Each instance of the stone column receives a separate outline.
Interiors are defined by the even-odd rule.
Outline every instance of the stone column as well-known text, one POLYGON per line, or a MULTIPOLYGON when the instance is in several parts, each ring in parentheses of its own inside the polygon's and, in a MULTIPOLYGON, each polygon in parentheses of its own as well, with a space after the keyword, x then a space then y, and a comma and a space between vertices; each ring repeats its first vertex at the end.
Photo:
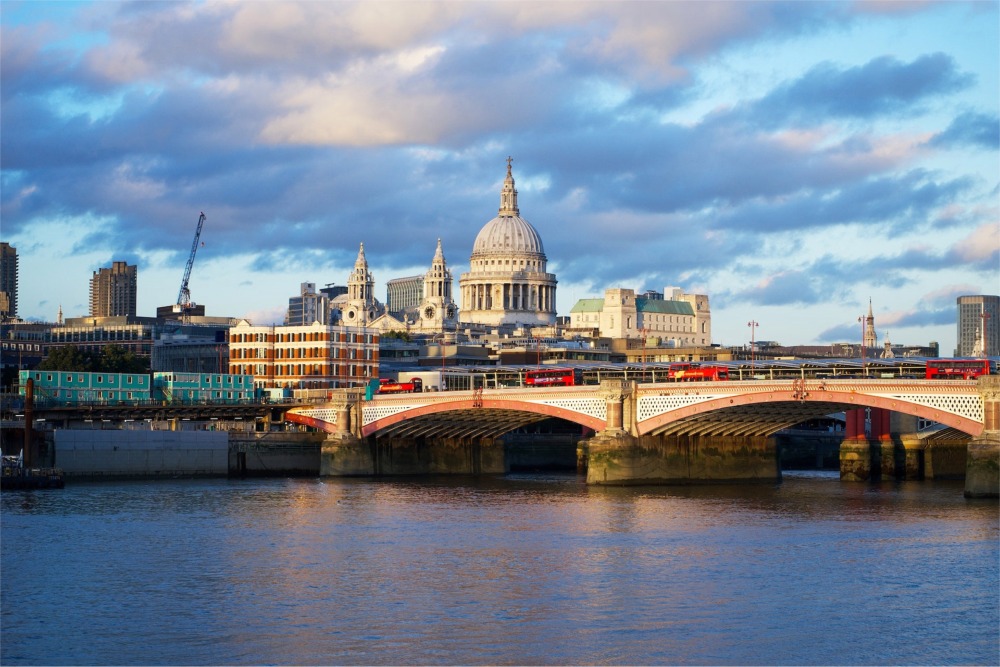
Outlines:
POLYGON ((840 447, 840 477, 842 481, 869 481, 872 474, 872 449, 865 432, 865 408, 845 411, 846 423, 845 437, 840 447))
POLYGON ((1000 497, 1000 376, 996 375, 979 376, 977 388, 983 402, 984 428, 981 434, 970 442, 967 455, 965 497, 984 497, 993 498, 1000 497))
POLYGON ((634 381, 612 380, 601 381, 600 395, 605 398, 607 415, 605 432, 624 432, 624 401, 631 396, 634 391, 635 385, 634 381))

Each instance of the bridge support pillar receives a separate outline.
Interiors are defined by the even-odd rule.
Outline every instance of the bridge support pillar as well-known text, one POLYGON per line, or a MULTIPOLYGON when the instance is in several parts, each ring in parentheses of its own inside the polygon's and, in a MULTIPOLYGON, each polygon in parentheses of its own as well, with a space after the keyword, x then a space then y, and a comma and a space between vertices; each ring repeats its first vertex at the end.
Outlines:
POLYGON ((873 473, 873 461, 881 459, 881 450, 874 450, 868 439, 866 432, 866 412, 863 408, 845 411, 846 422, 845 431, 845 437, 840 447, 840 477, 842 481, 849 481, 866 482, 872 479, 873 473))
POLYGON ((337 405, 336 431, 328 435, 321 447, 320 476, 368 476, 376 474, 375 459, 371 447, 351 432, 351 401, 345 400, 337 405))
MULTIPOLYGON (((883 442, 883 449, 889 444, 897 456, 895 460, 896 464, 895 479, 910 480, 923 480, 926 476, 926 455, 927 449, 925 441, 915 435, 899 436, 898 441, 883 442)), ((883 479, 890 479, 883 473, 883 479)))
POLYGON ((333 433, 327 436, 321 447, 320 476, 370 476, 375 474, 375 467, 371 447, 350 433, 346 434, 333 433))
POLYGON ((597 434, 586 443, 587 483, 601 485, 735 483, 771 483, 781 480, 781 475, 774 438, 747 436, 643 436, 636 438, 625 432, 608 430, 597 434))
POLYGON ((967 455, 965 496, 972 498, 986 497, 991 498, 1000 497, 1000 376, 991 375, 978 377, 978 390, 983 400, 984 416, 984 431, 970 442, 967 455))

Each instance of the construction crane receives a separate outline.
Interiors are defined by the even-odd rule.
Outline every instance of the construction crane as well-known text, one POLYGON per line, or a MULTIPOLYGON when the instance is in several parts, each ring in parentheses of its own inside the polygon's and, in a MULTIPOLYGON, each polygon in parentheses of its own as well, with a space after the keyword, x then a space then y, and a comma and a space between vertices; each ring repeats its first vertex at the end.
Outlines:
POLYGON ((183 312, 187 310, 192 306, 188 284, 192 270, 195 257, 199 244, 200 235, 206 218, 205 214, 202 212, 199 217, 191 251, 186 266, 175 308, 175 312, 183 312))

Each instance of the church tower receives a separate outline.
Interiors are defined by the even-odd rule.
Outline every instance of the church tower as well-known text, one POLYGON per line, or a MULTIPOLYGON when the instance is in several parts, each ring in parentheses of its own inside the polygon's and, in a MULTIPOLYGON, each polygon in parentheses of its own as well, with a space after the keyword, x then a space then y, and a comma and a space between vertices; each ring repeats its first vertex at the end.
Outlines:
POLYGON ((863 344, 866 349, 874 352, 877 345, 877 335, 875 330, 871 299, 870 299, 868 312, 866 317, 863 338, 863 344))
POLYGON ((419 310, 419 320, 417 326, 420 330, 443 331, 447 329, 455 330, 458 324, 457 314, 458 310, 452 297, 453 282, 452 273, 447 267, 440 238, 438 239, 435 253, 430 270, 425 274, 423 282, 424 288, 424 295, 419 310))
POLYGON ((343 309, 343 324, 350 326, 365 326, 379 315, 379 306, 374 296, 374 280, 368 266, 364 251, 364 246, 361 242, 358 255, 352 272, 348 280, 348 291, 346 303, 343 309))

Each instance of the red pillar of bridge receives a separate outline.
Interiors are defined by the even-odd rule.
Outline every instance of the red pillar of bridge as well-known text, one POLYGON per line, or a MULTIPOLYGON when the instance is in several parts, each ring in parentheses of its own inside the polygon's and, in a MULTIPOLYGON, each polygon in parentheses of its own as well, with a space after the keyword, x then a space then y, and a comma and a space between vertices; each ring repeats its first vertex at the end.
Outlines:
POLYGON ((872 473, 872 451, 865 431, 866 413, 864 408, 845 411, 846 420, 845 437, 841 444, 840 451, 840 476, 843 481, 868 481, 872 473))
POLYGON ((865 432, 865 412, 863 408, 845 411, 846 422, 845 429, 845 439, 850 440, 862 440, 866 439, 865 432))
POLYGON ((891 440, 890 425, 890 411, 883 408, 871 408, 871 419, 872 423, 870 435, 871 439, 883 442, 891 440))

